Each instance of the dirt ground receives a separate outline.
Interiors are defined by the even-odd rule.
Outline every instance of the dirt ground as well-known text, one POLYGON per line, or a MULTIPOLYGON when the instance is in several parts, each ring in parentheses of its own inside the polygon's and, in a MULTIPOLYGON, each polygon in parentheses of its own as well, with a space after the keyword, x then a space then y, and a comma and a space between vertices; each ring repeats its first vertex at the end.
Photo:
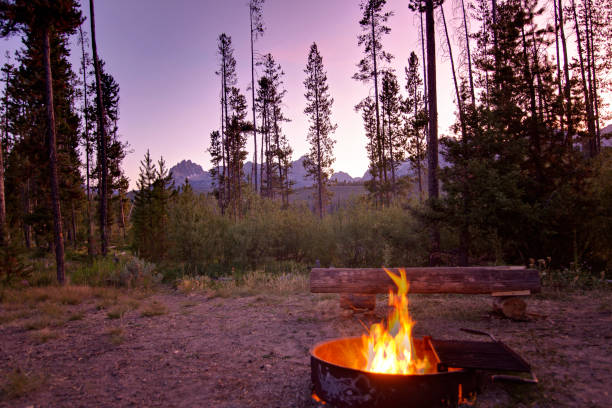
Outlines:
MULTIPOLYGON (((0 306, 0 407, 318 407, 311 397, 309 348, 317 342, 337 337, 360 335, 364 331, 360 319, 367 325, 384 317, 386 310, 382 296, 373 315, 346 315, 339 309, 337 296, 302 293, 217 297, 201 293, 187 294, 169 289, 161 289, 146 296, 115 298, 114 302, 95 296, 55 306, 43 297, 38 303, 17 305, 4 302, 0 306), (56 320, 43 320, 46 315, 57 316, 56 320)), ((490 385, 479 394, 475 403, 476 407, 610 407, 612 401, 612 291, 598 291, 563 294, 548 291, 530 300, 529 309, 543 316, 528 322, 515 322, 490 315, 490 296, 411 296, 411 311, 416 321, 415 336, 430 335, 435 338, 487 340, 458 331, 461 326, 487 331, 506 343, 531 363, 540 382, 537 386, 523 385, 490 385)))

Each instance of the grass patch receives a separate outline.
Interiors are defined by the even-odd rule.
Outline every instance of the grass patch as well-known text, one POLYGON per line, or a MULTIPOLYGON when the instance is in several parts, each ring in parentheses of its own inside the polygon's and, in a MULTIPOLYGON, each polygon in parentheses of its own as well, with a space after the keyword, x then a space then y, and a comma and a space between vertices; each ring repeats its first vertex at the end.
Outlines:
POLYGON ((23 325, 24 330, 39 330, 50 327, 58 327, 63 325, 65 321, 60 320, 47 316, 40 316, 42 317, 33 318, 26 321, 23 325))
POLYGON ((284 295, 307 292, 308 291, 309 279, 308 274, 296 272, 275 274, 262 271, 252 271, 238 276, 226 277, 222 277, 218 279, 213 279, 206 275, 194 276, 184 276, 176 281, 176 285, 179 290, 186 293, 197 291, 203 291, 214 297, 220 297, 225 298, 241 296, 251 296, 261 294, 271 294, 284 295))
POLYGON ((167 307, 163 304, 159 302, 155 301, 152 302, 148 304, 142 309, 141 314, 142 317, 151 317, 163 315, 167 313, 168 312, 167 307))
POLYGON ((16 369, 9 373, 1 385, 1 391, 9 400, 30 394, 40 388, 45 381, 45 377, 41 375, 16 369))
POLYGON ((55 339, 59 337, 58 333, 53 331, 47 327, 45 327, 33 333, 32 334, 32 339, 39 344, 43 344, 50 340, 55 339))
POLYGON ((194 307, 198 305, 198 302, 192 301, 181 302, 181 307, 185 308, 189 308, 194 307))
POLYGON ((123 317, 130 309, 125 304, 121 304, 119 305, 114 307, 110 309, 107 313, 107 317, 110 319, 119 319, 123 317))
POLYGON ((123 343, 125 340, 125 332, 123 328, 119 327, 116 327, 109 329, 106 333, 109 337, 110 342, 114 345, 118 345, 123 343))
POLYGON ((31 312, 26 310, 18 310, 16 311, 8 311, 4 313, 0 314, 0 325, 3 324, 10 323, 10 322, 31 316, 31 312))
POLYGON ((75 321, 82 320, 84 317, 84 313, 82 312, 77 312, 72 314, 68 317, 68 321, 75 321))

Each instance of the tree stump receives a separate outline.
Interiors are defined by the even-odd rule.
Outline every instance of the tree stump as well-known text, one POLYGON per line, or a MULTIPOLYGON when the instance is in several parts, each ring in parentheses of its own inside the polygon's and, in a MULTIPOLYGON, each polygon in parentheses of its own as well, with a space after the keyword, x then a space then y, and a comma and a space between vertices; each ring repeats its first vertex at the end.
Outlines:
POLYGON ((526 304, 525 300, 519 297, 515 296, 505 296, 500 297, 494 297, 493 306, 494 311, 500 313, 506 317, 515 320, 524 320, 527 318, 526 309, 526 304))

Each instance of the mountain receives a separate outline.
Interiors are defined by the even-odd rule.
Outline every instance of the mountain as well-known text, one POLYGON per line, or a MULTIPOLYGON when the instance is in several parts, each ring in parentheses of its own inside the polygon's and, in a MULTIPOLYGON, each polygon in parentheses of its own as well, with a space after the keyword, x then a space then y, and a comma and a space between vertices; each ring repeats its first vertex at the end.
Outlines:
MULTIPOLYGON (((213 188, 213 180, 211 174, 203 169, 200 165, 189 160, 183 160, 170 169, 176 186, 182 185, 187 178, 195 192, 210 192, 213 188)), ((312 187, 314 182, 311 178, 307 177, 307 173, 303 165, 306 155, 305 155, 293 162, 289 172, 289 179, 292 181, 294 190, 312 187)), ((343 171, 338 171, 332 174, 330 179, 339 183, 358 183, 367 181, 371 179, 370 171, 366 171, 362 177, 353 177, 343 171)), ((415 177, 415 171, 411 166, 409 162, 405 161, 400 164, 396 171, 396 177, 409 176, 415 177)), ((245 163, 243 168, 245 176, 250 176, 253 165, 250 161, 245 163)), ((441 154, 439 160, 440 167, 447 167, 448 163, 444 159, 441 154)), ((610 128, 610 132, 612 132, 612 125, 603 130, 610 128)))
POLYGON ((196 191, 203 192, 212 190, 212 178, 209 172, 203 170, 201 166, 188 160, 183 160, 170 169, 176 187, 177 186, 183 185, 187 178, 192 187, 196 191))
POLYGON ((330 178, 331 181, 334 181, 338 183, 348 183, 355 182, 356 179, 352 177, 347 173, 342 171, 340 171, 332 174, 330 178))

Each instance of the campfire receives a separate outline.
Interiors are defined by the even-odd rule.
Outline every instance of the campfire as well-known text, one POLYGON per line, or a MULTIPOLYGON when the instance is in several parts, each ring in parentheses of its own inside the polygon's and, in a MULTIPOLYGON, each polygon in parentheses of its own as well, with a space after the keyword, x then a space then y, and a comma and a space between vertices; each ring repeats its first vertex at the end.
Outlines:
MULTIPOLYGON (((496 339, 492 342, 479 342, 434 340, 427 336, 421 339, 411 336, 415 322, 410 316, 408 298, 409 286, 404 269, 397 274, 385 269, 387 274, 397 286, 397 291, 389 293, 390 312, 387 320, 372 325, 362 337, 343 338, 320 343, 313 348, 311 354, 311 373, 314 389, 313 398, 320 403, 329 403, 338 408, 413 407, 454 407, 470 398, 474 399, 477 387, 476 369, 521 372, 530 372, 530 367, 523 359, 496 339)), ((512 376, 496 376, 501 380, 512 380, 522 382, 534 381, 512 376)), ((467 330, 475 335, 482 333, 467 330)))
POLYGON ((389 292, 389 304, 392 308, 387 323, 383 322, 372 325, 368 335, 363 335, 363 349, 367 362, 364 371, 377 373, 398 374, 422 374, 436 372, 429 355, 425 354, 417 354, 412 335, 412 330, 415 323, 409 314, 407 293, 409 289, 409 284, 406 279, 405 270, 400 270, 400 276, 395 275, 391 271, 384 269, 398 287, 397 294, 389 292))

